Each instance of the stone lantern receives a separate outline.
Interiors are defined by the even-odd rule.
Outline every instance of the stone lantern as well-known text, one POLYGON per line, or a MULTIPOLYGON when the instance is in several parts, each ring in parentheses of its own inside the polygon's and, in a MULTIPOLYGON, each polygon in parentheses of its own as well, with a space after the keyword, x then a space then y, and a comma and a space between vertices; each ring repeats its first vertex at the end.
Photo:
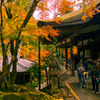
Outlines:
POLYGON ((58 63, 56 57, 52 57, 54 58, 50 61, 50 71, 48 73, 51 77, 51 89, 53 92, 58 89, 58 77, 57 76, 59 75, 60 71, 58 71, 58 63))

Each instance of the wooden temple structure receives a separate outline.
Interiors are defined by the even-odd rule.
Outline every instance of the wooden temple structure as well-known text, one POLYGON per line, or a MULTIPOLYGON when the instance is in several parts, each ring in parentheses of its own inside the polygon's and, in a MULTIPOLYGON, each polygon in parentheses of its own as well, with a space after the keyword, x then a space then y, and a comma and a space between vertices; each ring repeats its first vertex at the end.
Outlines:
MULTIPOLYGON (((88 17, 85 21, 81 20, 82 16, 84 15, 83 10, 83 8, 80 9, 64 15, 59 18, 63 19, 61 24, 58 24, 51 20, 49 21, 39 21, 38 26, 43 26, 50 25, 54 27, 56 30, 56 28, 60 30, 60 34, 57 38, 57 48, 58 48, 57 50, 61 51, 65 50, 65 53, 63 57, 65 57, 65 60, 67 66, 67 62, 69 58, 68 57, 68 48, 70 48, 70 50, 71 68, 74 69, 75 65, 75 56, 77 56, 73 54, 73 46, 76 46, 78 48, 78 52, 79 56, 84 58, 85 59, 99 59, 100 61, 100 13, 98 13, 92 18, 88 17)), ((97 4, 97 8, 100 9, 100 0, 95 0, 97 4)), ((46 40, 45 42, 47 42, 46 40)))

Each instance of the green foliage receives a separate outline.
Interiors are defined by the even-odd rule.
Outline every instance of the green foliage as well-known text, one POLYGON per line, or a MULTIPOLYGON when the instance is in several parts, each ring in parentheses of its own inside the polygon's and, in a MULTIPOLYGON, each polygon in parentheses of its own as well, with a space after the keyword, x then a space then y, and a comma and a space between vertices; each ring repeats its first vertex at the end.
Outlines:
POLYGON ((0 95, 0 100, 2 100, 3 99, 3 95, 0 95))
POLYGON ((44 48, 51 53, 50 54, 50 55, 43 59, 43 63, 44 61, 46 66, 50 66, 50 61, 53 60, 57 61, 58 65, 58 68, 61 72, 61 70, 60 66, 64 64, 63 63, 64 59, 60 57, 61 52, 54 50, 56 49, 57 39, 55 37, 54 40, 53 44, 48 45, 44 45, 44 48))
MULTIPOLYGON (((38 72, 39 73, 38 65, 39 67, 38 63, 36 63, 32 65, 33 66, 29 68, 28 71, 32 76, 36 81, 35 77, 36 78, 38 79, 38 74, 39 76, 38 72)), ((47 67, 44 65, 40 65, 41 69, 45 69, 47 67)), ((43 75, 42 76, 43 78, 43 75)))
POLYGON ((36 82, 32 81, 31 85, 29 82, 28 84, 27 82, 26 87, 31 87, 36 88, 34 87, 38 86, 39 82, 38 81, 36 82))
POLYGON ((29 68, 28 71, 32 76, 34 78, 38 78, 39 69, 38 68, 38 64, 36 62, 33 66, 32 64, 32 67, 29 68))
MULTIPOLYGON (((30 83, 27 83, 26 86, 29 87, 33 87, 33 88, 37 86, 39 83, 38 79, 39 75, 39 73, 38 64, 36 62, 34 65, 31 65, 33 66, 28 69, 29 74, 30 72, 30 76, 31 80, 30 78, 30 83)), ((41 82, 45 81, 44 80, 44 76, 45 75, 41 74, 41 82)), ((41 69, 45 69, 45 66, 43 65, 41 65, 41 69)))
POLYGON ((15 5, 16 3, 17 5, 22 7, 25 11, 28 11, 30 7, 31 3, 32 5, 32 0, 13 0, 15 1, 15 5))

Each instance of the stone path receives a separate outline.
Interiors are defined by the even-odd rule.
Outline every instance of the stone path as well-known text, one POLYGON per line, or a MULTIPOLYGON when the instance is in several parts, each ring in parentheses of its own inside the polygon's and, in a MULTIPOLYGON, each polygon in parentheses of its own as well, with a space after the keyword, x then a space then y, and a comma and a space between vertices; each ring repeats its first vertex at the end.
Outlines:
MULTIPOLYGON (((61 75, 59 79, 60 79, 60 82, 67 83, 68 83, 73 90, 79 98, 81 100, 100 100, 100 91, 99 92, 99 95, 93 94, 92 91, 91 77, 89 76, 88 80, 86 80, 86 88, 84 88, 84 89, 79 86, 78 84, 79 80, 78 77, 77 72, 75 72, 75 76, 71 76, 71 72, 70 71, 66 72, 68 71, 65 72, 61 75)), ((62 92, 66 92, 65 95, 66 97, 67 95, 67 87, 65 86, 61 88, 66 89, 62 92)), ((42 85, 41 83, 41 87, 43 88, 47 85, 45 81, 42 85)), ((64 100, 76 100, 72 98, 63 98, 65 99, 61 99, 64 100)), ((100 90, 100 84, 99 85, 99 90, 100 90)), ((38 86, 36 89, 38 90, 38 86)))
MULTIPOLYGON (((80 86, 78 85, 78 77, 76 73, 76 76, 71 76, 71 73, 70 72, 65 73, 64 75, 61 76, 60 81, 63 81, 64 83, 68 83, 80 99, 80 100, 100 100, 100 92, 99 92, 99 95, 97 95, 92 93, 92 84, 91 84, 91 77, 89 76, 88 80, 86 81, 86 88, 83 89, 83 88, 80 88, 80 86)), ((72 100, 72 99, 64 99, 64 100, 72 100)), ((100 90, 100 84, 99 84, 99 90, 100 90)), ((77 72, 76 72, 77 73, 77 72)))

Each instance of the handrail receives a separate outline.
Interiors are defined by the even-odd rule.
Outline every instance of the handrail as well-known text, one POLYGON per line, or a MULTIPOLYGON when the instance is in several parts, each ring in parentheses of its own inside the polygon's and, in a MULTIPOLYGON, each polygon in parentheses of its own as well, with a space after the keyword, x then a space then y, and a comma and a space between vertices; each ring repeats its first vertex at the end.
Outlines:
POLYGON ((58 80, 58 87, 60 90, 60 84, 59 80, 60 76, 64 74, 66 72, 70 71, 72 69, 69 69, 63 72, 57 76, 58 80))
POLYGON ((70 71, 72 69, 69 69, 65 71, 58 75, 57 77, 59 77, 65 73, 66 72, 70 71))
POLYGON ((67 87, 75 98, 77 99, 75 100, 81 100, 79 98, 69 85, 68 83, 65 83, 67 87))

